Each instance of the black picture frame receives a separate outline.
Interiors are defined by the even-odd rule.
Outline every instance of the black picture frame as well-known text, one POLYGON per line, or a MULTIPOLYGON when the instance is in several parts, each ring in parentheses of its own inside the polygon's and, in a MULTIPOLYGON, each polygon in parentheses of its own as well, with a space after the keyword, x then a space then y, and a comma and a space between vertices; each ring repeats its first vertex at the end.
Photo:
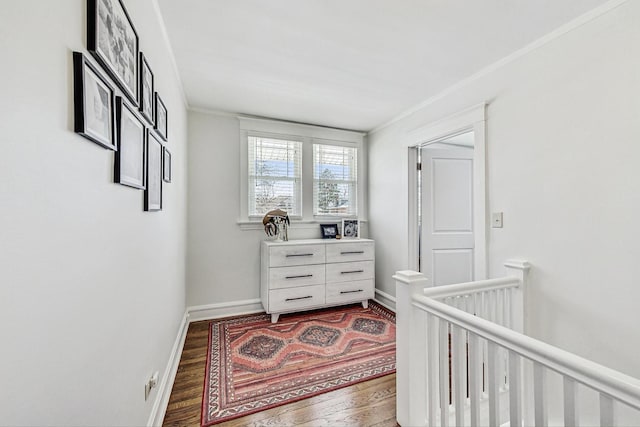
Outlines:
POLYGON ((110 150, 117 150, 114 135, 114 107, 115 103, 114 90, 108 81, 88 59, 80 52, 73 52, 74 103, 74 131, 88 139, 110 150))
POLYGON ((168 138, 168 113, 165 105, 158 93, 156 91, 155 96, 155 119, 154 128, 159 136, 166 142, 168 138))
POLYGON ((162 210, 162 160, 163 146, 158 136, 155 132, 148 130, 147 143, 147 147, 146 188, 144 194, 144 211, 158 211, 162 210))
POLYGON ((169 150, 165 147, 163 147, 163 164, 162 169, 163 177, 163 181, 170 183, 171 181, 171 165, 172 167, 171 160, 171 154, 169 150))
POLYGON ((121 97, 116 97, 116 132, 118 149, 116 153, 114 167, 114 181, 120 184, 138 189, 146 189, 145 174, 145 170, 147 143, 147 130, 143 121, 138 115, 133 107, 121 97))
POLYGON ((138 64, 139 40, 138 35, 125 7, 122 0, 87 0, 87 47, 89 51, 116 83, 127 97, 134 105, 138 107, 138 64))
POLYGON ((338 225, 336 224, 320 224, 322 238, 324 239, 328 239, 333 238, 335 239, 338 234, 338 225))
POLYGON ((138 90, 139 96, 139 109, 143 117, 153 126, 155 121, 154 108, 154 94, 155 96, 154 88, 154 75, 143 52, 139 52, 140 61, 139 70, 139 86, 138 90))

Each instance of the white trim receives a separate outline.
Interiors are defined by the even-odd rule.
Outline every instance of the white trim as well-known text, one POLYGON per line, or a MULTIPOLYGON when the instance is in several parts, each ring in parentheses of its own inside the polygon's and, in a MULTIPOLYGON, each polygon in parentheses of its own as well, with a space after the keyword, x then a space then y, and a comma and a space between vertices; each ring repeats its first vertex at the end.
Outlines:
MULTIPOLYGON (((445 137, 449 137, 472 130, 474 123, 482 122, 486 120, 485 114, 487 103, 483 102, 472 106, 418 128, 413 129, 406 134, 405 142, 408 147, 413 147, 426 144, 444 139, 445 137)), ((474 140, 474 146, 478 145, 474 140)))
MULTIPOLYGON (((317 229, 319 224, 328 223, 341 223, 343 217, 328 217, 324 218, 316 215, 314 220, 292 220, 289 229, 317 229)), ((264 230, 264 226, 260 220, 255 221, 238 219, 236 222, 240 229, 244 231, 249 230, 264 230)), ((365 224, 369 221, 358 218, 361 224, 365 224)), ((350 219, 354 219, 351 216, 350 219)))
POLYGON ((376 296, 373 300, 381 305, 395 312, 396 310, 396 299, 395 297, 384 292, 378 289, 375 289, 376 296))
POLYGON ((163 16, 157 0, 152 0, 152 4, 157 17, 160 29, 164 43, 168 52, 168 56, 173 68, 174 72, 176 78, 178 83, 178 87, 181 93, 185 107, 188 111, 189 107, 189 102, 185 92, 184 87, 179 70, 168 34, 163 16))
MULTIPOLYGON (((474 137, 473 172, 474 264, 474 280, 487 279, 487 229, 486 210, 487 206, 486 189, 486 103, 482 103, 463 110, 459 112, 408 132, 405 138, 405 144, 409 149, 408 161, 413 161, 416 157, 414 147, 441 140, 449 136, 453 136, 464 132, 473 131, 474 137)), ((408 249, 409 268, 417 270, 417 205, 416 196, 417 169, 410 163, 408 169, 408 179, 409 191, 414 191, 408 195, 409 211, 409 244, 408 249)))
POLYGON ((161 426, 165 415, 180 361, 187 333, 189 322, 187 313, 185 312, 176 337, 170 356, 157 392, 155 400, 149 417, 147 422, 147 426, 161 426))
POLYGON ((240 123, 240 129, 249 131, 268 132, 278 134, 292 134, 305 137, 355 143, 361 143, 365 133, 357 131, 318 126, 318 125, 305 124, 261 118, 257 118, 244 116, 237 116, 240 123))
POLYGON ((376 133, 409 116, 462 88, 483 77, 515 61, 523 56, 572 31, 607 13, 630 0, 611 0, 561 26, 555 30, 529 44, 524 47, 484 68, 472 75, 464 79, 413 107, 398 115, 386 122, 369 131, 369 135, 376 133))
POLYGON ((224 317, 264 312, 260 298, 247 300, 235 301, 196 306, 191 306, 186 309, 187 315, 190 322, 213 319, 224 317))

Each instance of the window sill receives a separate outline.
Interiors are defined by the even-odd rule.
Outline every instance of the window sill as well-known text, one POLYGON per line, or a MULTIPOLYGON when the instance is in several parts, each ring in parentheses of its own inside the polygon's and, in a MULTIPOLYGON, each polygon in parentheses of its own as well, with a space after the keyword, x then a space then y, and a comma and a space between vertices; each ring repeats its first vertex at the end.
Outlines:
MULTIPOLYGON (((325 223, 336 223, 341 224, 342 218, 331 217, 331 218, 308 220, 291 220, 290 229, 314 229, 318 227, 318 224, 325 223)), ((261 220, 237 220, 237 224, 241 230, 245 231, 248 230, 259 230, 263 231, 264 227, 261 220)), ((367 220, 360 219, 360 223, 367 223, 367 220)))

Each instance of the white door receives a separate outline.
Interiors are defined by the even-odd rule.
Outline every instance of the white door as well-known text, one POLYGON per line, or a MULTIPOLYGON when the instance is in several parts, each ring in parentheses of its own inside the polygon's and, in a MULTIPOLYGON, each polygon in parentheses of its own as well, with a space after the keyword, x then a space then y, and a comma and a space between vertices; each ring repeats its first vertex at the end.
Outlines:
POLYGON ((422 271, 434 286, 465 282, 474 280, 473 173, 473 148, 448 146, 444 144, 434 144, 422 148, 421 158, 422 168, 422 195, 421 199, 422 219, 420 262, 422 271))

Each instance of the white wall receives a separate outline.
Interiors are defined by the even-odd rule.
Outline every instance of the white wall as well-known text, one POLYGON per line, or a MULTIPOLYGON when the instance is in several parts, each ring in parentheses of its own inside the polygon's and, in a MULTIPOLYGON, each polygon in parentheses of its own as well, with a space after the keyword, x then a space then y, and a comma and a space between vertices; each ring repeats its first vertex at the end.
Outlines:
MULTIPOLYGON (((261 226, 249 227, 239 225, 241 197, 240 182, 240 126, 237 118, 229 115, 189 111, 189 206, 187 306, 198 306, 258 299, 260 286, 260 241, 268 239, 261 226)), ((304 224, 292 223, 289 233, 289 239, 320 238, 319 224, 304 224)), ((367 224, 362 225, 363 236, 367 236, 367 224)))
POLYGON ((0 18, 0 53, 3 65, 0 70, 0 147, 0 356, 0 424, 7 425, 145 425, 157 392, 145 403, 143 384, 154 370, 163 375, 185 309, 186 202, 186 113, 182 95, 165 45, 152 0, 124 0, 140 38, 140 44, 155 74, 156 86, 169 111, 169 143, 173 156, 173 183, 164 186, 164 212, 143 213, 143 192, 113 183, 113 154, 73 132, 72 50, 86 52, 86 0, 24 0, 2 2, 0 18))
POLYGON ((640 350, 637 303, 640 299, 640 177, 638 173, 640 154, 640 57, 635 53, 640 42, 640 2, 630 1, 496 70, 458 87, 409 116, 369 136, 369 198, 370 234, 377 242, 377 288, 394 295, 393 273, 408 267, 407 152, 404 137, 409 131, 482 102, 487 101, 487 139, 488 201, 489 211, 504 211, 504 229, 489 229, 489 269, 491 277, 502 276, 502 262, 509 258, 525 258, 533 265, 529 306, 532 314, 529 328, 533 336, 640 378, 637 355, 640 350))

